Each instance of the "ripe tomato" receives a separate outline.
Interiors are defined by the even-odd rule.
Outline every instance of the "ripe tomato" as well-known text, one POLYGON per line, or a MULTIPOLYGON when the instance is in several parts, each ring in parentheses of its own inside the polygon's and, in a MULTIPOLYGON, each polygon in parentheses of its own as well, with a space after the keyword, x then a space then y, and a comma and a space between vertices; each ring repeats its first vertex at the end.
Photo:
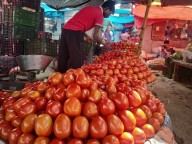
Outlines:
POLYGON ((35 103, 37 111, 44 111, 46 108, 47 103, 47 99, 44 97, 40 97, 36 99, 34 103, 35 103))
POLYGON ((134 89, 139 95, 141 99, 143 105, 146 101, 147 99, 147 98, 144 90, 138 87, 134 88, 134 89))
POLYGON ((106 86, 106 91, 108 94, 109 95, 117 93, 117 90, 115 85, 114 84, 110 84, 106 86))
POLYGON ((50 139, 47 137, 37 137, 34 142, 33 144, 49 144, 50 143, 50 139))
POLYGON ((120 144, 119 140, 118 139, 115 135, 108 135, 104 137, 102 141, 102 144, 120 144))
POLYGON ((134 144, 134 139, 132 134, 128 132, 124 132, 118 137, 120 144, 134 144))
POLYGON ((33 131, 34 129, 35 121, 37 117, 37 114, 31 114, 26 117, 25 118, 21 124, 21 131, 24 133, 29 133, 33 131))
POLYGON ((134 115, 136 119, 136 126, 141 126, 147 122, 147 119, 145 114, 142 109, 138 108, 135 108, 130 111, 134 114, 134 115))
POLYGON ((139 107, 137 106, 141 105, 142 101, 140 95, 135 91, 131 91, 128 95, 127 93, 128 100, 129 98, 129 103, 131 107, 139 107))
POLYGON ((17 115, 21 118, 25 118, 27 115, 32 114, 36 112, 36 106, 34 102, 29 102, 27 103, 20 108, 17 113, 19 114, 17 115))
POLYGON ((127 110, 129 107, 129 101, 126 95, 120 92, 117 93, 111 96, 111 98, 115 105, 115 108, 118 110, 127 110))
POLYGON ((66 90, 66 98, 76 97, 79 98, 81 97, 81 87, 77 84, 73 83, 69 85, 66 90))
POLYGON ((56 101, 64 102, 65 98, 65 88, 57 88, 55 92, 53 94, 53 99, 56 101))
POLYGON ((75 83, 76 83, 82 88, 87 88, 91 85, 92 81, 90 77, 87 75, 83 74, 79 74, 76 78, 75 83))
POLYGON ((87 89, 82 89, 81 94, 80 100, 82 101, 86 101, 90 93, 91 92, 87 89))
POLYGON ((68 144, 84 144, 82 140, 77 138, 72 138, 74 139, 70 139, 67 143, 68 144))
POLYGON ((37 91, 41 93, 42 94, 44 94, 46 90, 48 85, 50 85, 46 82, 42 82, 38 85, 37 90, 37 91))
POLYGON ((8 138, 9 144, 14 144, 18 143, 18 140, 19 138, 22 134, 21 130, 19 129, 21 128, 16 128, 12 130, 11 130, 8 136, 8 138))
POLYGON ((59 84, 62 80, 62 74, 58 72, 56 72, 48 78, 48 82, 49 82, 54 85, 55 85, 59 84))
POLYGON ((152 125, 156 132, 160 129, 160 122, 155 118, 151 118, 149 119, 148 119, 147 123, 151 125, 152 125))
POLYGON ((145 124, 140 128, 145 132, 146 136, 147 139, 154 137, 155 133, 155 131, 152 125, 148 124, 145 124))
POLYGON ((11 121, 13 118, 14 117, 17 115, 15 111, 13 110, 7 110, 5 113, 5 120, 7 121, 11 121))
POLYGON ((164 121, 164 117, 161 113, 157 112, 156 112, 152 114, 152 118, 157 118, 155 119, 159 120, 159 121, 161 125, 164 121))
POLYGON ((27 97, 31 98, 33 101, 40 97, 40 92, 36 91, 32 91, 34 90, 30 91, 29 91, 26 96, 27 97))
POLYGON ((47 114, 41 114, 36 118, 35 123, 35 131, 38 136, 48 136, 52 133, 52 129, 53 123, 51 116, 47 114))
POLYGON ((108 115, 106 119, 107 124, 108 128, 108 133, 113 135, 117 135, 115 136, 122 134, 124 130, 124 126, 120 118, 117 116, 113 114, 109 115, 108 115))
POLYGON ((66 143, 62 140, 57 138, 53 139, 52 139, 50 143, 51 144, 64 144, 66 143))
POLYGON ((19 118, 21 117, 16 116, 12 118, 14 119, 11 120, 11 125, 16 128, 19 128, 20 127, 23 120, 24 119, 19 118))
POLYGON ((86 117, 82 116, 77 116, 73 121, 72 129, 73 133, 73 136, 76 138, 80 138, 82 139, 87 138, 89 130, 89 123, 86 117))
POLYGON ((81 108, 82 110, 81 105, 81 104, 79 100, 75 97, 70 97, 72 98, 67 99, 64 104, 63 109, 64 113, 68 115, 69 116, 73 116, 71 117, 78 116, 81 114, 81 108))
POLYGON ((98 116, 97 116, 91 121, 90 126, 90 132, 91 138, 98 139, 104 138, 107 134, 107 125, 105 121, 102 117, 98 116))
POLYGON ((18 144, 33 144, 35 139, 35 136, 31 134, 23 134, 19 137, 18 142, 18 144))
POLYGON ((99 140, 95 139, 90 139, 85 143, 88 144, 100 144, 99 140))
POLYGON ((88 101, 96 103, 99 103, 101 99, 101 93, 99 89, 96 89, 91 91, 90 90, 90 94, 88 98, 88 101))
POLYGON ((2 105, 2 108, 6 111, 7 108, 15 103, 16 99, 12 97, 9 97, 5 99, 2 105))
POLYGON ((157 106, 155 102, 153 100, 149 99, 148 99, 145 104, 145 105, 149 107, 149 108, 152 112, 152 113, 157 111, 157 106))
POLYGON ((110 114, 113 114, 115 111, 115 106, 113 102, 112 100, 111 102, 111 100, 107 98, 103 98, 99 103, 98 108, 99 106, 99 110, 102 115, 106 116, 110 114))
POLYGON ((19 98, 20 96, 20 91, 14 91, 11 95, 11 97, 15 98, 19 98))
POLYGON ((89 119, 95 118, 94 117, 99 115, 99 113, 98 108, 96 104, 92 102, 86 102, 83 107, 82 111, 82 115, 88 118, 89 119))
POLYGON ((145 105, 141 105, 140 107, 144 112, 147 118, 148 119, 152 117, 152 113, 150 109, 145 105))
POLYGON ((120 111, 118 114, 119 117, 123 123, 126 131, 133 130, 135 128, 136 124, 136 119, 132 112, 128 110, 122 110, 124 111, 120 111))
POLYGON ((92 81, 91 86, 90 84, 89 91, 90 91, 98 89, 98 83, 94 81, 92 81))
POLYGON ((9 136, 9 134, 12 130, 13 128, 10 124, 6 124, 2 126, 0 132, 0 137, 5 140, 8 140, 9 136))
POLYGON ((32 89, 32 87, 27 87, 23 89, 20 91, 20 97, 26 97, 27 93, 31 91, 32 89))
POLYGON ((162 103, 160 103, 157 108, 157 112, 161 113, 164 117, 166 113, 164 104, 162 103))
POLYGON ((49 86, 51 87, 47 88, 45 95, 45 98, 48 100, 52 100, 53 99, 53 95, 56 90, 56 87, 54 86, 49 86))
POLYGON ((132 136, 133 134, 135 144, 143 144, 144 143, 146 139, 146 135, 144 131, 141 129, 137 127, 135 127, 132 132, 132 136))
POLYGON ((58 115, 62 113, 62 104, 58 101, 49 101, 46 107, 46 113, 50 115, 52 118, 56 118, 58 115))
POLYGON ((68 72, 64 74, 63 77, 63 82, 64 86, 67 86, 73 83, 74 83, 75 80, 74 77, 73 73, 68 72))
POLYGON ((70 136, 72 130, 71 125, 71 121, 69 117, 65 114, 61 113, 63 114, 61 114, 56 118, 53 126, 53 130, 54 134, 57 138, 62 139, 66 138, 70 136))
POLYGON ((18 111, 22 106, 31 101, 31 99, 29 98, 21 98, 19 99, 15 102, 13 104, 13 108, 17 113, 18 111))

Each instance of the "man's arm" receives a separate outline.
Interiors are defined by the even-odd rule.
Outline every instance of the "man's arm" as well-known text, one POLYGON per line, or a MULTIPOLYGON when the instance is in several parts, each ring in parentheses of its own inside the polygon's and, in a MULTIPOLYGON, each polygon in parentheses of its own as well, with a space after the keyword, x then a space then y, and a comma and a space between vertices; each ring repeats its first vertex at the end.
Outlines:
POLYGON ((102 27, 98 25, 97 26, 96 24, 95 29, 93 36, 93 39, 97 42, 104 45, 106 44, 105 40, 102 38, 102 34, 101 29, 102 27))

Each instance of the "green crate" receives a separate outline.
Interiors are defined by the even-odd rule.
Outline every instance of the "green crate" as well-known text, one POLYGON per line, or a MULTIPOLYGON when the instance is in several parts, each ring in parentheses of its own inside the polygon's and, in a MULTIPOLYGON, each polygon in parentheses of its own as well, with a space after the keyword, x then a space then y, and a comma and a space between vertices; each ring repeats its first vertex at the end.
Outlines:
POLYGON ((53 57, 57 57, 58 55, 58 50, 60 41, 59 40, 55 40, 53 41, 49 41, 47 42, 46 53, 45 54, 53 57))

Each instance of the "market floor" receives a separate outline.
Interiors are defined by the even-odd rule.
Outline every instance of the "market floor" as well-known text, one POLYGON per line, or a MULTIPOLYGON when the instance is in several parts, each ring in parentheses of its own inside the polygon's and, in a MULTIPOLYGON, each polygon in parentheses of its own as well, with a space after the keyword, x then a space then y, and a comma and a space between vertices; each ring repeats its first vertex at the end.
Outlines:
POLYGON ((192 143, 192 94, 192 83, 190 84, 179 83, 172 80, 161 75, 157 74, 157 81, 152 84, 148 85, 150 91, 151 90, 156 97, 160 99, 165 105, 168 113, 171 119, 173 130, 177 144, 188 144, 192 143))

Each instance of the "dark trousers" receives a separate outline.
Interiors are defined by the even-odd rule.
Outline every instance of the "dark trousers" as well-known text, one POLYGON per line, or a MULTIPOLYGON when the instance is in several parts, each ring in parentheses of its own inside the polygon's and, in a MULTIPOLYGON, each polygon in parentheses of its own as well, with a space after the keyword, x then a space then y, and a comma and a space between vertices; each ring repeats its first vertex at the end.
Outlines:
POLYGON ((58 60, 58 71, 62 73, 65 73, 68 69, 72 68, 75 69, 80 68, 83 64, 83 43, 84 33, 81 31, 76 31, 64 29, 63 28, 62 32, 59 49, 58 60))

